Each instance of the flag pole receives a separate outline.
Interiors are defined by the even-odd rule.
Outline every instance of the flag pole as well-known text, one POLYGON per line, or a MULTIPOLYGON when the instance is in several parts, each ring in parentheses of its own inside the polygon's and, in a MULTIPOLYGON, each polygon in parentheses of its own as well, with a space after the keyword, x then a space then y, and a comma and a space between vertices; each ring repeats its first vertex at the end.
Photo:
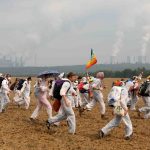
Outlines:
POLYGON ((86 73, 87 77, 89 77, 89 73, 87 68, 86 73))
POLYGON ((87 77, 87 82, 89 85, 89 90, 88 95, 90 101, 91 99, 92 94, 93 95, 91 91, 92 91, 92 87, 91 86, 89 73, 88 69, 86 69, 86 77, 87 75, 86 79, 87 77))
POLYGON ((89 72, 87 68, 86 70, 86 76, 88 80, 89 78, 89 72))

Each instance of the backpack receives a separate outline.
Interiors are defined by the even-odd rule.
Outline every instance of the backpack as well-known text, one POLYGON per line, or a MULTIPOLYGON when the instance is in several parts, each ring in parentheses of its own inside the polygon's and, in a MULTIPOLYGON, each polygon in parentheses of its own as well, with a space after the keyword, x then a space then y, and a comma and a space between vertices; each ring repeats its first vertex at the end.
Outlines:
POLYGON ((23 83, 27 80, 23 79, 20 79, 17 85, 16 84, 16 89, 19 90, 21 90, 23 86, 23 83))
POLYGON ((125 85, 127 82, 132 82, 134 80, 130 79, 128 79, 125 81, 125 85))
POLYGON ((120 98, 121 91, 121 87, 115 86, 111 89, 111 90, 109 94, 108 95, 108 105, 110 106, 114 106, 114 105, 120 98))
MULTIPOLYGON (((64 83, 64 82, 68 82, 71 83, 69 81, 65 80, 57 80, 55 83, 53 91, 53 97, 58 100, 60 101, 62 98, 62 96, 60 94, 61 89, 64 83)), ((69 88, 67 91, 67 94, 70 89, 71 87, 71 84, 69 88)))
POLYGON ((114 110, 113 111, 114 115, 121 116, 121 117, 125 115, 125 112, 122 106, 121 105, 121 94, 123 90, 122 88, 119 94, 120 96, 118 97, 120 97, 116 102, 114 105, 114 110))
POLYGON ((81 94, 82 93, 88 93, 88 90, 84 89, 84 85, 87 84, 82 82, 78 85, 78 88, 81 94))
POLYGON ((0 88, 1 88, 3 80, 6 79, 4 77, 0 77, 0 88))
POLYGON ((146 94, 146 91, 148 88, 150 84, 150 81, 145 81, 140 87, 138 94, 141 96, 149 97, 150 96, 147 92, 146 94))
POLYGON ((116 103, 115 107, 114 108, 114 113, 113 111, 114 115, 123 116, 124 116, 125 111, 124 110, 122 106, 121 105, 120 101, 119 99, 116 103))

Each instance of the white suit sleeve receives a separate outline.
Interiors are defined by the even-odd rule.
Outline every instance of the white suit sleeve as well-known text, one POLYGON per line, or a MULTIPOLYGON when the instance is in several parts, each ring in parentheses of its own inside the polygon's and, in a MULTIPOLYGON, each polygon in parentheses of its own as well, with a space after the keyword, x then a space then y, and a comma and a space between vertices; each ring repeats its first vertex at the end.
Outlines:
POLYGON ((23 84, 23 86, 21 90, 21 93, 25 90, 27 82, 25 81, 23 84))
POLYGON ((92 88, 94 88, 99 90, 103 90, 101 79, 100 81, 98 78, 92 86, 92 88))
POLYGON ((72 86, 70 89, 71 94, 77 95, 77 93, 72 86))
POLYGON ((10 90, 9 88, 6 80, 3 80, 2 83, 2 88, 7 91, 11 91, 10 90))
POLYGON ((91 89, 90 88, 89 84, 85 84, 83 87, 83 89, 87 90, 91 89))
POLYGON ((121 99, 120 103, 123 108, 123 109, 128 110, 127 103, 128 96, 128 92, 126 90, 122 90, 121 93, 121 99))
POLYGON ((55 85, 55 81, 52 83, 52 87, 49 92, 49 96, 53 96, 54 87, 55 85))
POLYGON ((71 85, 69 82, 64 82, 64 85, 63 83, 62 87, 60 91, 60 95, 62 96, 67 95, 67 91, 68 91, 71 85))
POLYGON ((93 83, 92 88, 97 88, 100 84, 100 80, 96 80, 94 84, 93 83))
POLYGON ((135 90, 138 89, 139 85, 140 84, 136 83, 135 82, 134 87, 135 90))

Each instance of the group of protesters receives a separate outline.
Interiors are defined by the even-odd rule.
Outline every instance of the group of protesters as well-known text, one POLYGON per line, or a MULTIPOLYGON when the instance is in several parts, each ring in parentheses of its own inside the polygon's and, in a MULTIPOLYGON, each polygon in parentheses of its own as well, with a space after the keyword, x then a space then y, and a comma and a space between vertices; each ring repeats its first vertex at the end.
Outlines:
MULTIPOLYGON (((69 74, 62 73, 52 78, 48 76, 44 76, 38 77, 34 86, 34 95, 36 99, 37 104, 35 109, 30 117, 30 121, 35 122, 39 114, 42 107, 46 109, 48 116, 46 123, 47 129, 51 130, 55 124, 55 126, 59 126, 61 121, 66 120, 68 125, 68 129, 70 134, 76 134, 76 120, 75 113, 74 109, 78 109, 80 117, 82 117, 82 114, 88 111, 92 111, 96 105, 99 105, 100 118, 104 120, 108 120, 106 106, 112 107, 113 109, 114 118, 103 127, 98 133, 100 139, 105 137, 114 127, 118 127, 122 120, 125 125, 125 139, 130 140, 133 135, 133 127, 131 119, 129 115, 129 111, 137 111, 138 116, 141 117, 143 112, 144 114, 143 119, 150 119, 150 77, 149 75, 143 83, 142 78, 142 72, 139 76, 135 76, 130 79, 126 80, 123 79, 114 81, 112 85, 111 89, 109 93, 107 102, 104 101, 103 92, 107 87, 105 86, 103 81, 105 76, 104 77, 104 72, 98 72, 95 77, 87 75, 85 77, 79 76, 72 72, 68 73, 69 74), (145 103, 145 106, 137 109, 137 103, 140 95, 145 103), (57 113, 54 117, 53 110, 57 113)), ((11 75, 7 74, 0 74, 0 113, 7 111, 7 107, 11 101, 9 96, 12 91, 14 93, 14 97, 12 101, 16 106, 21 107, 23 106, 27 110, 30 106, 30 101, 31 87, 32 77, 25 79, 16 78, 15 82, 11 85, 11 75)))
POLYGON ((14 92, 14 96, 15 95, 12 101, 14 103, 20 107, 22 105, 24 105, 25 109, 28 109, 30 104, 30 100, 31 84, 31 77, 29 77, 26 79, 22 79, 16 78, 16 80, 12 85, 11 82, 11 75, 9 74, 0 74, 0 111, 1 113, 5 112, 5 111, 7 107, 11 101, 10 100, 10 93, 13 92, 14 92))

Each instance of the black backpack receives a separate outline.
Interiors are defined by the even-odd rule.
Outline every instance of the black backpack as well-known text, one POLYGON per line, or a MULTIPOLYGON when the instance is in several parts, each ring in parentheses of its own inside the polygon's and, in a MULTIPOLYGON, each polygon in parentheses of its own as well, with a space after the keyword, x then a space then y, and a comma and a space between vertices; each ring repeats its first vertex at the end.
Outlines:
MULTIPOLYGON (((64 82, 68 82, 71 83, 69 81, 65 80, 57 80, 55 83, 53 91, 53 97, 58 100, 61 100, 62 96, 60 95, 60 91, 62 87, 62 84, 63 86, 64 82)), ((70 90, 71 86, 71 84, 69 88, 67 91, 68 92, 70 90)))
POLYGON ((1 88, 3 80, 6 79, 4 77, 0 77, 0 88, 1 88))
POLYGON ((148 92, 147 94, 146 91, 148 88, 150 84, 150 81, 145 81, 140 87, 139 91, 139 95, 142 96, 149 97, 150 96, 148 92))
POLYGON ((16 89, 19 90, 21 90, 23 86, 23 83, 27 80, 23 79, 20 79, 17 85, 16 84, 16 89))

